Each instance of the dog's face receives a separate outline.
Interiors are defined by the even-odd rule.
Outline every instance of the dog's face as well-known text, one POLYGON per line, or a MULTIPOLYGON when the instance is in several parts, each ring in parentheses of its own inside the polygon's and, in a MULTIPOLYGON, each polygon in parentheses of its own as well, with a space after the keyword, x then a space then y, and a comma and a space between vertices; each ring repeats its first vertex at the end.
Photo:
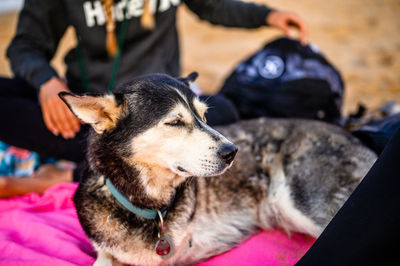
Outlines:
POLYGON ((175 79, 165 75, 158 74, 140 77, 133 80, 120 88, 113 94, 97 96, 89 95, 80 96, 64 93, 60 95, 75 115, 83 121, 92 125, 97 134, 97 141, 103 142, 107 147, 112 142, 112 148, 117 148, 121 150, 121 156, 132 164, 152 168, 158 168, 181 177, 198 176, 211 176, 221 174, 230 166, 237 151, 236 147, 222 135, 207 125, 205 120, 206 104, 200 101, 187 85, 196 78, 198 74, 192 74, 184 79, 175 79))

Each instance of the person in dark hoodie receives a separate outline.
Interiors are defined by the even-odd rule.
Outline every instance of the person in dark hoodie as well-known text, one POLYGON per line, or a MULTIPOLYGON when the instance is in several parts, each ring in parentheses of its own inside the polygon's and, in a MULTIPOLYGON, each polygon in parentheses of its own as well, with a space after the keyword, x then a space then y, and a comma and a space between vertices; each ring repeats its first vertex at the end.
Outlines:
MULTIPOLYGON (((69 160, 78 163, 77 169, 60 169, 56 166, 46 165, 37 171, 35 176, 23 179, 0 178, 0 198, 33 191, 42 192, 53 184, 64 181, 79 181, 84 167, 87 127, 80 123, 58 96, 62 91, 103 93, 133 76, 151 73, 164 73, 174 76, 180 76, 180 58, 176 17, 177 8, 181 4, 181 0, 147 0, 137 1, 123 0, 119 1, 109 0, 66 1, 62 0, 25 0, 24 6, 20 14, 16 33, 7 51, 15 78, 0 78, 0 105, 1 111, 0 122, 3 126, 0 130, 0 140, 8 144, 34 151, 43 156, 69 160), (67 67, 66 77, 61 77, 50 64, 60 40, 67 28, 72 25, 75 29, 79 44, 66 55, 65 60, 67 67)), ((202 20, 206 20, 213 24, 229 27, 256 28, 267 25, 280 29, 290 37, 294 36, 292 25, 300 31, 300 39, 303 44, 307 43, 307 27, 303 20, 294 13, 270 9, 264 5, 232 0, 183 0, 182 2, 202 20)), ((206 115, 212 125, 230 123, 238 119, 232 104, 221 96, 214 96, 207 101, 216 107, 206 115)))

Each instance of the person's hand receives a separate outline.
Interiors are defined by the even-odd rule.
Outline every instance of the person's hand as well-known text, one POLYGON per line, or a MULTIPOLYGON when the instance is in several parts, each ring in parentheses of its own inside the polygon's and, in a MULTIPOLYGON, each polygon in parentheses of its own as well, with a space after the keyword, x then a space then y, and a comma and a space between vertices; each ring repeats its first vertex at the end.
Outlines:
POLYGON ((292 28, 293 27, 297 28, 300 33, 300 40, 303 45, 306 45, 308 42, 308 32, 306 23, 294 12, 280 11, 271 11, 266 19, 266 23, 281 30, 290 38, 295 38, 295 33, 292 28))
POLYGON ((59 98, 58 94, 63 91, 70 92, 70 91, 64 82, 57 78, 52 78, 42 85, 39 95, 44 122, 47 128, 55 135, 61 134, 62 137, 67 139, 70 138, 74 138, 76 134, 80 129, 80 122, 72 113, 63 101, 59 98))

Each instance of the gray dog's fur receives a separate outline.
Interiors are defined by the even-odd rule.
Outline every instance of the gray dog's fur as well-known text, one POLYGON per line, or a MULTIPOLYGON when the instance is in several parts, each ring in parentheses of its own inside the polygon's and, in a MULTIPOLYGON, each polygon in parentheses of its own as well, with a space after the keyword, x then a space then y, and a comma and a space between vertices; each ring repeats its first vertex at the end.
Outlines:
POLYGON ((376 155, 360 144, 358 140, 340 128, 320 122, 290 119, 271 119, 263 118, 241 122, 214 130, 205 124, 204 115, 206 108, 188 88, 188 83, 194 76, 179 80, 163 75, 151 75, 138 78, 120 88, 116 93, 105 96, 80 96, 65 94, 60 95, 77 117, 92 125, 95 130, 90 136, 88 156, 90 167, 87 179, 80 186, 74 199, 82 226, 92 241, 98 253, 97 265, 110 265, 112 260, 138 265, 180 264, 192 264, 230 249, 261 228, 266 229, 279 226, 288 231, 302 232, 317 237, 363 178, 376 159, 376 155), (134 205, 143 208, 159 209, 166 206, 168 210, 164 220, 166 233, 175 245, 175 252, 169 259, 163 259, 154 251, 159 229, 157 222, 139 217, 127 210, 118 203, 104 184, 104 178, 110 179, 118 190, 128 197, 134 205), (228 159, 221 157, 221 148, 232 147, 231 140, 239 149, 233 164, 228 159))

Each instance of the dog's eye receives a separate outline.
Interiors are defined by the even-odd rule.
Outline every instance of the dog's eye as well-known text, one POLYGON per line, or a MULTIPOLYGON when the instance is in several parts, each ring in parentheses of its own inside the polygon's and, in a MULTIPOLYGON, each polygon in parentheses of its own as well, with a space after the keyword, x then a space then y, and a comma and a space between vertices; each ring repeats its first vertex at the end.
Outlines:
POLYGON ((179 120, 174 120, 174 121, 167 123, 165 123, 166 125, 179 127, 184 126, 185 126, 185 123, 183 121, 179 120))

